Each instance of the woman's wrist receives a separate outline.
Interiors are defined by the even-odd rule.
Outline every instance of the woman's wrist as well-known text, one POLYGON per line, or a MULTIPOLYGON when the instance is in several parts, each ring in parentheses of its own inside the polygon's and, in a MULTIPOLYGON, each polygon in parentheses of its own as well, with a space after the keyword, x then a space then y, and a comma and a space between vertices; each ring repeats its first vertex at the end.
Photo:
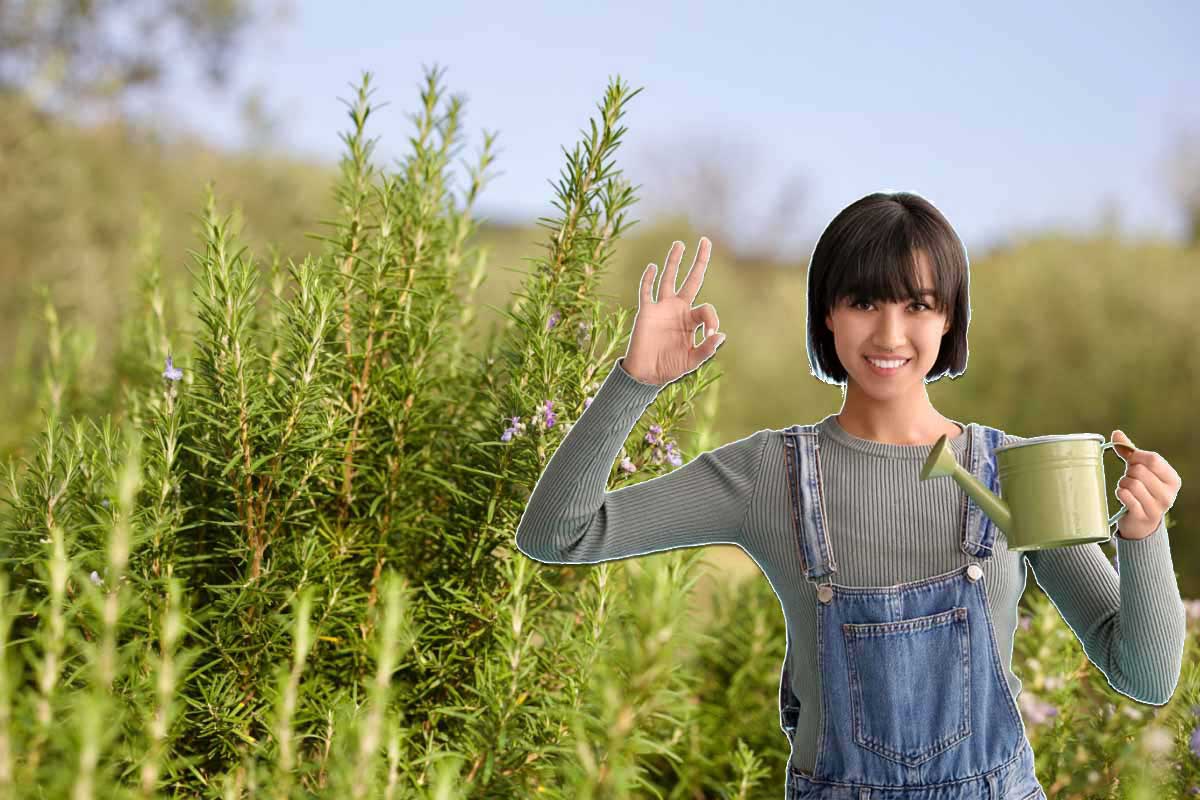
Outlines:
POLYGON ((651 376, 642 368, 635 364, 631 364, 627 357, 621 357, 618 361, 618 365, 632 378, 642 383, 652 385, 660 385, 658 381, 651 376))

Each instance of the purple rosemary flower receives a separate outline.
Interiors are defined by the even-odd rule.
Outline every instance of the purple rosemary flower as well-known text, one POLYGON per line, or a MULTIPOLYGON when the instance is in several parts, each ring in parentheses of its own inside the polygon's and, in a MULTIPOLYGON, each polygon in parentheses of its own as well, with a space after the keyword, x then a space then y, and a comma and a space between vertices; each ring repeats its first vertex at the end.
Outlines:
POLYGON ((662 429, 660 425, 656 424, 650 426, 649 431, 645 437, 645 441, 651 444, 657 444, 660 440, 662 429))
POLYGON ((679 467, 682 463, 682 458, 674 442, 670 442, 665 449, 665 457, 668 462, 674 466, 679 467))
POLYGON ((106 507, 107 509, 110 505, 110 501, 106 498, 101 501, 102 506, 106 507))
POLYGON ((166 369, 162 374, 164 378, 174 381, 178 381, 182 378, 183 374, 182 370, 175 368, 173 364, 172 356, 168 355, 166 359, 166 369))
POLYGON ((1196 757, 1200 758, 1200 725, 1193 729, 1190 738, 1189 743, 1191 751, 1196 757))
POLYGON ((554 403, 552 400, 547 400, 543 405, 541 412, 543 416, 540 421, 544 424, 547 429, 554 427, 556 420, 556 416, 552 410, 554 403))
POLYGON ((559 311, 554 311, 550 316, 547 323, 547 330, 553 329, 557 324, 561 318, 559 311))
POLYGON ((511 418, 511 425, 504 432, 501 437, 501 441, 507 442, 511 440, 514 435, 518 436, 522 435, 526 427, 521 421, 521 417, 515 416, 511 418))

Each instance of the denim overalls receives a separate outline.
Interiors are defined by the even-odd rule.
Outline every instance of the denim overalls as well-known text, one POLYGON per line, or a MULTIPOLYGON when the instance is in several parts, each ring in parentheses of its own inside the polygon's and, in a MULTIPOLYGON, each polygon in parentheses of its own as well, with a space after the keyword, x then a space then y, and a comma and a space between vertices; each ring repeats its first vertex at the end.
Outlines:
MULTIPOLYGON (((1017 705, 1003 674, 980 567, 975 563, 920 580, 888 587, 853 587, 832 583, 837 566, 826 528, 816 425, 798 425, 784 430, 790 500, 800 563, 806 578, 817 585, 817 663, 822 677, 821 720, 813 775, 794 768, 789 755, 786 799, 855 800, 1022 800, 1046 797, 1035 775, 1033 754, 1017 705)), ((1003 432, 973 423, 967 425, 967 469, 996 494, 1000 493, 993 449, 1003 441, 1003 432)), ((989 559, 998 528, 963 491, 961 550, 975 560, 989 559)), ((781 726, 790 740, 794 737, 800 706, 789 682, 790 636, 779 695, 781 726)))

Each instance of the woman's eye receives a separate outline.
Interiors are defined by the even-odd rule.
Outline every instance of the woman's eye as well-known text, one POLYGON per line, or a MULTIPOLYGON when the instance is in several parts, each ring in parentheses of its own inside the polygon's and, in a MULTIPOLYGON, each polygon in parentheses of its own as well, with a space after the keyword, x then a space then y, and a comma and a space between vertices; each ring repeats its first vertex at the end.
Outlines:
MULTIPOLYGON (((920 306, 924 310, 932 310, 929 305, 922 302, 914 302, 909 305, 910 309, 915 306, 920 306)), ((870 301, 864 301, 860 300, 851 304, 851 308, 857 308, 860 306, 871 305, 870 301)))

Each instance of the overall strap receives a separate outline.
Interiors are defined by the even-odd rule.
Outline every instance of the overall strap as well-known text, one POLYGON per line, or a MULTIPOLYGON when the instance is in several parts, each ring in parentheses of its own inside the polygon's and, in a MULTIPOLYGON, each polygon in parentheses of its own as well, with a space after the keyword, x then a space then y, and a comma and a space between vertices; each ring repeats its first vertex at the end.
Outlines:
MULTIPOLYGON (((999 497, 1001 493, 998 474, 998 464, 994 450, 1003 443, 1005 434, 1001 430, 976 423, 968 423, 968 441, 965 468, 983 485, 999 497)), ((961 516, 963 536, 961 543, 961 550, 969 556, 984 559, 991 557, 999 528, 967 492, 961 489, 963 499, 961 516)))
POLYGON ((794 534, 802 570, 808 579, 822 579, 820 583, 831 583, 831 575, 838 570, 829 542, 823 503, 822 481, 818 456, 819 446, 816 424, 792 425, 784 431, 785 457, 794 534))
MULTIPOLYGON (((819 578, 822 584, 828 584, 836 567, 825 533, 825 522, 821 499, 819 463, 816 456, 818 449, 818 436, 815 424, 792 425, 784 431, 786 465, 793 533, 803 573, 810 580, 819 578)), ((794 739, 802 709, 799 699, 792 690, 790 681, 791 639, 789 630, 787 637, 779 690, 780 726, 790 744, 794 739)), ((832 591, 825 585, 824 592, 832 591)))

